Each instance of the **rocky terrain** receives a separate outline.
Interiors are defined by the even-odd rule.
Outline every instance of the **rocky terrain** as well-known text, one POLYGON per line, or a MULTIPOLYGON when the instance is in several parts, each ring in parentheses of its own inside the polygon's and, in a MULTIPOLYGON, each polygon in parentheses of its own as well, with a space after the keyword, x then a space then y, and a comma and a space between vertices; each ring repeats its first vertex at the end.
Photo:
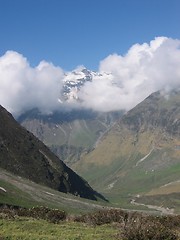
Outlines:
POLYGON ((9 171, 16 175, 23 177, 40 184, 45 185, 52 188, 62 192, 69 193, 85 198, 96 200, 103 197, 92 189, 86 181, 80 177, 63 163, 60 159, 56 156, 39 140, 31 133, 17 123, 14 119, 10 113, 8 113, 1 105, 0 110, 0 120, 1 118, 0 127, 0 167, 9 171))

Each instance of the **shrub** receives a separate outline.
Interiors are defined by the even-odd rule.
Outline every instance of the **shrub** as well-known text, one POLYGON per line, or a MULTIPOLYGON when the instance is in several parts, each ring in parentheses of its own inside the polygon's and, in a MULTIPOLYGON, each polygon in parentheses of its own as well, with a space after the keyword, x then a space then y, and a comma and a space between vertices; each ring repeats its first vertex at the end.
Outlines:
POLYGON ((59 223, 61 221, 66 219, 66 213, 63 211, 56 209, 52 209, 45 207, 34 207, 36 208, 26 209, 19 209, 18 214, 20 216, 32 217, 38 219, 42 219, 47 220, 54 223, 59 223))
POLYGON ((0 215, 0 219, 14 219, 16 215, 16 211, 11 209, 5 208, 1 210, 0 215))
POLYGON ((158 217, 159 222, 166 227, 171 228, 175 228, 180 227, 180 215, 167 215, 169 216, 164 216, 158 217))
POLYGON ((116 210, 113 209, 109 210, 103 210, 92 213, 86 214, 75 218, 75 221, 82 222, 93 225, 100 225, 112 223, 114 222, 119 223, 123 223, 127 217, 128 215, 128 213, 122 210, 116 210))
POLYGON ((49 221, 53 223, 58 223, 61 221, 66 219, 66 213, 63 211, 56 209, 52 209, 45 207, 34 207, 29 209, 25 208, 11 208, 7 206, 0 209, 0 219, 13 219, 17 216, 26 217, 31 217, 37 219, 43 219, 49 221))
POLYGON ((122 230, 121 234, 124 240, 176 240, 178 239, 175 233, 171 230, 163 225, 158 221, 155 220, 155 218, 150 220, 148 217, 144 217, 143 216, 139 217, 135 217, 137 218, 130 217, 126 222, 123 229, 122 230))
POLYGON ((62 221, 66 219, 66 213, 63 211, 58 210, 54 209, 53 209, 47 213, 46 218, 47 220, 53 223, 60 223, 58 222, 62 221))

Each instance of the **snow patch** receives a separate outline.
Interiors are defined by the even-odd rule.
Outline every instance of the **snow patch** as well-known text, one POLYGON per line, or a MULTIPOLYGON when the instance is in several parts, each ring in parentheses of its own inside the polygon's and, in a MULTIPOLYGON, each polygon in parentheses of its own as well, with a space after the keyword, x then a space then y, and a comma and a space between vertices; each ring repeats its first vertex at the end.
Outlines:
POLYGON ((49 195, 53 196, 55 195, 49 192, 44 192, 49 195))
POLYGON ((0 190, 4 191, 2 192, 7 192, 6 189, 5 189, 2 187, 0 187, 0 190))
POLYGON ((159 188, 161 188, 171 185, 178 183, 180 183, 180 180, 176 180, 178 181, 171 182, 164 185, 159 188))
POLYGON ((116 179, 115 181, 108 185, 107 189, 112 189, 117 181, 116 179))
POLYGON ((136 167, 147 158, 149 157, 152 152, 153 152, 154 148, 152 149, 151 150, 147 155, 142 158, 136 163, 136 167))

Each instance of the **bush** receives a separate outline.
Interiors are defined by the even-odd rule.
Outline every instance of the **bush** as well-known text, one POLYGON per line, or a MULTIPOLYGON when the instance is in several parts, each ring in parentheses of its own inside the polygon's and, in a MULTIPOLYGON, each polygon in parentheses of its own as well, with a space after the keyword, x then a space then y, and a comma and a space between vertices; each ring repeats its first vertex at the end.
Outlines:
POLYGON ((5 208, 1 210, 0 213, 0 219, 14 219, 16 215, 16 211, 8 208, 5 208))
POLYGON ((171 228, 176 228, 180 227, 180 215, 167 215, 169 216, 164 216, 158 217, 158 221, 163 225, 166 227, 171 228))
POLYGON ((43 219, 49 221, 53 223, 58 223, 61 221, 66 219, 66 213, 63 211, 56 209, 52 209, 45 207, 34 207, 29 209, 25 208, 13 208, 8 206, 0 209, 0 219, 13 219, 17 216, 24 217, 31 217, 37 219, 43 219))
POLYGON ((62 221, 66 219, 66 213, 63 211, 58 210, 54 209, 50 211, 49 211, 46 216, 46 219, 51 222, 54 223, 60 223, 58 222, 62 221))
POLYGON ((112 223, 114 222, 119 223, 123 223, 128 216, 128 213, 124 211, 120 210, 116 210, 113 209, 109 210, 103 210, 92 213, 86 214, 75 218, 75 221, 82 222, 93 225, 100 225, 112 223))
POLYGON ((25 209, 19 209, 18 214, 20 216, 32 217, 38 219, 42 219, 47 220, 54 223, 59 223, 61 221, 66 219, 66 213, 63 211, 56 209, 52 209, 45 207, 35 207, 37 208, 25 209))
POLYGON ((147 217, 140 216, 142 217, 138 217, 134 218, 132 217, 128 218, 125 224, 121 234, 124 240, 176 240, 178 239, 175 233, 171 230, 163 225, 158 221, 156 221, 154 220, 147 217))

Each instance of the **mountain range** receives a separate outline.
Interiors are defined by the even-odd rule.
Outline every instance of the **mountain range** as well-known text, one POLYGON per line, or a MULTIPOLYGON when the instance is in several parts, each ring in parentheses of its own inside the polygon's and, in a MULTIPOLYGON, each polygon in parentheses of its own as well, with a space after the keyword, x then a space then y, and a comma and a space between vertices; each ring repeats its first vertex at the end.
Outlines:
MULTIPOLYGON (((153 93, 133 109, 125 113, 122 111, 105 113, 86 110, 75 110, 67 112, 55 112, 50 115, 43 115, 37 109, 27 112, 18 119, 21 124, 31 131, 46 144, 78 173, 86 179, 96 189, 105 195, 111 201, 122 204, 129 204, 134 197, 141 196, 147 196, 152 199, 151 193, 155 197, 160 193, 166 193, 164 199, 175 193, 180 194, 179 176, 180 168, 180 92, 178 89, 170 92, 161 91, 153 93)), ((80 88, 84 81, 91 81, 91 76, 81 79, 80 88)), ((79 80, 73 83, 73 87, 69 85, 69 94, 79 80)))
MULTIPOLYGON (((85 178, 93 188, 100 192, 107 198, 120 206, 129 207, 136 201, 150 203, 154 201, 157 204, 180 209, 179 197, 180 193, 180 181, 179 177, 180 167, 180 89, 169 91, 160 91, 153 93, 128 112, 122 111, 106 112, 94 111, 86 108, 65 108, 49 113, 43 113, 39 109, 35 108, 23 113, 17 120, 24 127, 42 141, 61 159, 76 172, 85 178)), ((59 102, 77 103, 81 101, 78 94, 85 83, 93 81, 94 78, 99 78, 103 77, 111 78, 111 75, 106 73, 100 74, 83 68, 78 71, 74 71, 69 73, 65 76, 61 96, 59 102)))
MULTIPOLYGON (((100 112, 82 108, 68 109, 60 109, 60 111, 55 111, 48 114, 41 113, 41 111, 37 108, 25 112, 18 117, 17 121, 42 141, 59 157, 70 166, 75 162, 79 160, 82 153, 90 151, 98 142, 102 136, 119 118, 122 115, 123 111, 105 112, 100 112)), ((100 73, 92 71, 82 67, 77 71, 66 73, 63 84, 62 93, 60 94, 61 98, 59 102, 77 103, 81 101, 78 96, 79 91, 83 87, 85 83, 90 82, 94 79, 107 78, 111 78, 111 75, 107 73, 100 73)))

